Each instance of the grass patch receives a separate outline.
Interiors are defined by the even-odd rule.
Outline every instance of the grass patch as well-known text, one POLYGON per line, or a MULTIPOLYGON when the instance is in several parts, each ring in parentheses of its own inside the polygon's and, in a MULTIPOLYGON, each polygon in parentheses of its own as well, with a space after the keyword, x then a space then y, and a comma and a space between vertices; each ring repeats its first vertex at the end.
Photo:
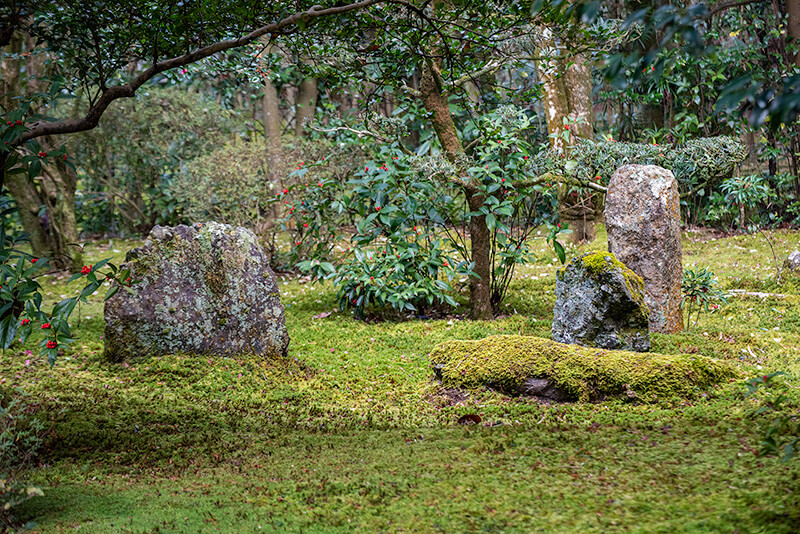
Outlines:
MULTIPOLYGON (((480 387, 456 398, 433 380, 429 354, 436 344, 453 339, 477 340, 497 334, 549 337, 557 266, 541 238, 538 262, 521 268, 510 289, 504 317, 488 323, 451 319, 366 324, 336 311, 335 290, 288 279, 279 283, 292 342, 287 360, 189 357, 177 354, 114 365, 101 359, 103 327, 101 296, 80 310, 79 341, 51 368, 32 353, 35 342, 8 350, 0 360, 0 387, 21 387, 30 395, 50 430, 41 466, 31 477, 46 493, 20 507, 20 518, 37 522, 36 532, 353 532, 583 532, 795 532, 800 520, 800 462, 782 463, 754 455, 768 417, 754 412, 779 391, 791 398, 788 410, 800 405, 800 296, 787 285, 778 287, 785 298, 733 297, 729 305, 705 316, 691 333, 652 336, 653 352, 707 356, 726 362, 748 377, 783 370, 774 387, 746 400, 741 379, 686 399, 640 404, 618 401, 546 405, 480 387), (465 414, 478 414, 486 425, 463 427, 455 422, 465 414)), ((755 244, 757 237, 739 236, 715 241, 684 241, 685 263, 711 266, 725 288, 740 287, 744 271, 765 279, 772 252, 755 244)), ((88 264, 134 245, 116 242, 87 248, 88 264)), ((53 300, 71 291, 59 277, 42 281, 53 300)), ((787 249, 798 242, 797 233, 775 233, 787 249)), ((602 237, 574 254, 603 249, 602 237)))

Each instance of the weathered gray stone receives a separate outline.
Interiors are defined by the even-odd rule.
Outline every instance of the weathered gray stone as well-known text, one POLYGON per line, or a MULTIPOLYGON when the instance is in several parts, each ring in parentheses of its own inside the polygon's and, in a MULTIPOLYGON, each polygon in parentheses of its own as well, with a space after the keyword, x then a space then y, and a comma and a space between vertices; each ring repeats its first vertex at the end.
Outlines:
POLYGON ((795 250, 788 256, 784 263, 784 268, 796 272, 800 272, 800 250, 795 250))
POLYGON ((627 165, 618 169, 611 178, 606 199, 605 219, 608 235, 609 251, 644 280, 646 303, 650 310, 650 332, 670 333, 682 330, 681 289, 683 271, 678 184, 671 171, 652 165, 627 165))
POLYGON ((643 282, 641 278, 616 259, 612 253, 596 252, 576 257, 566 266, 558 271, 556 282, 556 301, 552 326, 552 340, 562 343, 609 349, 631 350, 641 352, 649 351, 650 345, 648 322, 649 311, 645 303, 643 282))
POLYGON ((121 290, 105 303, 105 356, 113 361, 150 355, 160 355, 178 352, 221 355, 251 353, 269 357, 286 356, 289 338, 285 325, 284 309, 279 299, 278 288, 264 252, 253 233, 248 230, 211 222, 189 226, 154 227, 143 246, 130 251, 122 268, 129 268, 133 293, 121 290))

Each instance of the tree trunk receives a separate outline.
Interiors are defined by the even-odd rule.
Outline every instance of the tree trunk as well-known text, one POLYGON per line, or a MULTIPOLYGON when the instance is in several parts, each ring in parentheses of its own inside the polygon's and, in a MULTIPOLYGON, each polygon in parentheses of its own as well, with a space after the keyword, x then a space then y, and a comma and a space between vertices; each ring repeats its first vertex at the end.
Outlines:
MULTIPOLYGON (((470 277, 470 317, 474 319, 489 320, 493 318, 493 312, 491 304, 491 274, 490 235, 484 216, 470 218, 469 225, 471 248, 471 259, 474 264, 474 271, 477 277, 470 277)), ((464 149, 456 129, 442 85, 437 65, 431 60, 427 60, 424 66, 420 86, 422 101, 426 110, 430 113, 434 129, 446 155, 452 161, 457 161, 458 156, 464 153, 464 149)), ((484 198, 477 190, 469 185, 468 177, 464 176, 464 189, 470 211, 477 211, 483 204, 484 198)))
POLYGON ((49 257, 51 266, 57 269, 67 269, 74 272, 80 270, 82 263, 82 253, 77 243, 78 239, 77 225, 74 208, 75 202, 76 178, 75 173, 62 162, 47 162, 43 167, 42 175, 29 181, 26 174, 15 174, 7 177, 6 182, 9 191, 16 201, 24 230, 29 234, 32 254, 37 257, 49 257))
MULTIPOLYGON (((76 175, 62 160, 55 160, 51 157, 43 161, 42 173, 32 181, 28 179, 27 174, 16 174, 4 177, 5 186, 16 202, 24 229, 30 236, 32 252, 36 256, 49 257, 51 266, 57 269, 80 270, 82 255, 77 243, 78 238, 75 210, 76 175)), ((46 90, 39 82, 46 70, 45 55, 27 53, 35 47, 32 36, 16 33, 10 45, 11 49, 16 55, 2 62, 2 95, 0 104, 8 110, 18 106, 12 97, 21 97, 46 90)), ((41 143, 43 152, 48 152, 55 147, 49 139, 42 138, 41 143)))
POLYGON ((305 78, 301 83, 299 87, 298 96, 296 105, 295 122, 295 135, 300 138, 303 134, 305 122, 314 116, 318 94, 318 83, 316 78, 305 78))
MULTIPOLYGON (((796 0, 786 0, 786 7, 788 18, 788 27, 789 33, 794 39, 794 45, 800 49, 800 3, 796 0)), ((794 62, 796 66, 800 68, 800 51, 794 54, 794 62)))
MULTIPOLYGON (((544 28, 543 33, 544 37, 541 52, 547 59, 537 63, 537 70, 544 89, 543 105, 552 147, 557 151, 568 153, 571 147, 578 139, 593 139, 593 120, 591 68, 583 55, 566 56, 566 51, 557 46, 549 28, 544 28), (564 125, 568 117, 573 124, 569 126, 564 125)), ((559 219, 573 231, 568 240, 574 243, 587 242, 593 240, 596 234, 595 228, 596 210, 600 202, 595 202, 592 193, 581 198, 570 192, 570 187, 562 185, 558 188, 559 219)))
POLYGON ((265 92, 262 100, 263 110, 263 124, 267 149, 271 152, 279 152, 281 149, 281 119, 279 107, 279 99, 276 87, 271 81, 265 79, 265 92))
MULTIPOLYGON (((474 263, 473 271, 479 276, 469 278, 470 297, 469 301, 470 309, 470 315, 472 319, 490 320, 494 317, 491 301, 491 260, 490 256, 491 242, 490 232, 486 224, 486 217, 482 215, 470 218, 469 223, 471 254, 471 258, 474 263)), ((478 211, 485 200, 483 195, 466 193, 470 211, 478 211)))

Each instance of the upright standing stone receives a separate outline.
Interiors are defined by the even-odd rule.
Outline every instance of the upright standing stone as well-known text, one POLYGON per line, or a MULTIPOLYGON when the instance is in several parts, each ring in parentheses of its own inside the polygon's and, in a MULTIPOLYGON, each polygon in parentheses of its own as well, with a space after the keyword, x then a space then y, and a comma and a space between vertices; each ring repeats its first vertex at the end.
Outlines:
POLYGON ((211 222, 171 228, 155 226, 143 246, 129 251, 123 268, 130 268, 131 292, 121 290, 105 303, 105 356, 112 361, 120 361, 127 358, 179 352, 222 355, 249 353, 270 357, 286 356, 289 340, 285 324, 284 309, 279 299, 278 288, 264 252, 253 233, 248 230, 211 222))
POLYGON ((645 300, 650 310, 650 331, 666 333, 679 332, 682 328, 681 291, 682 275, 682 254, 678 184, 672 172, 661 167, 650 165, 626 165, 616 170, 610 181, 606 200, 605 219, 608 235, 609 251, 644 280, 645 290, 645 300))

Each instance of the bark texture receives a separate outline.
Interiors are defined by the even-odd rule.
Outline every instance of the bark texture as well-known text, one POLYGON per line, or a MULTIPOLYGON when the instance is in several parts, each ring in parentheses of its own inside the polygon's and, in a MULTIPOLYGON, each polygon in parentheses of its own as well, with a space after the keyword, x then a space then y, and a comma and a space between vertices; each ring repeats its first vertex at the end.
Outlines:
POLYGON ((318 81, 314 78, 305 78, 300 84, 298 91, 298 95, 296 104, 295 121, 295 135, 301 137, 303 134, 305 123, 314 116, 318 94, 318 81))
MULTIPOLYGON (((57 269, 80 270, 82 261, 81 249, 77 246, 78 236, 75 209, 75 195, 77 179, 74 171, 62 160, 51 157, 42 161, 42 171, 30 181, 27 173, 3 176, 3 183, 16 202, 23 227, 30 237, 32 255, 50 258, 50 264, 57 269)), ((29 54, 35 45, 32 37, 16 32, 9 45, 10 50, 17 55, 3 60, 0 70, 2 77, 0 81, 0 98, 5 109, 13 109, 17 104, 11 99, 16 96, 30 94, 47 89, 40 86, 39 77, 45 74, 45 58, 43 54, 29 54)), ((55 142, 47 136, 40 139, 43 152, 51 152, 56 146, 55 142)))
MULTIPOLYGON (((487 320, 493 318, 491 299, 491 280, 490 235, 484 216, 470 218, 469 224, 471 257, 477 277, 470 277, 470 318, 487 320)), ((458 135, 442 85, 438 67, 433 60, 428 60, 424 66, 420 86, 421 99, 425 108, 431 115, 431 119, 438 138, 448 158, 455 162, 458 156, 464 153, 463 145, 458 135)), ((483 204, 484 198, 477 189, 471 186, 465 176, 462 185, 471 211, 477 211, 483 204)))
MULTIPOLYGON (((591 67, 586 57, 582 54, 571 54, 558 43, 551 30, 546 28, 543 32, 542 46, 539 53, 548 58, 537 63, 537 70, 544 87, 543 104, 552 146, 556 150, 568 153, 572 145, 579 139, 593 139, 593 119, 591 67), (564 124, 567 117, 573 124, 569 127, 564 124)), ((595 225, 597 203, 591 194, 580 196, 570 192, 570 188, 562 185, 559 190, 559 213, 561 221, 567 223, 572 231, 569 239, 576 243, 593 240, 596 234, 595 225)))

